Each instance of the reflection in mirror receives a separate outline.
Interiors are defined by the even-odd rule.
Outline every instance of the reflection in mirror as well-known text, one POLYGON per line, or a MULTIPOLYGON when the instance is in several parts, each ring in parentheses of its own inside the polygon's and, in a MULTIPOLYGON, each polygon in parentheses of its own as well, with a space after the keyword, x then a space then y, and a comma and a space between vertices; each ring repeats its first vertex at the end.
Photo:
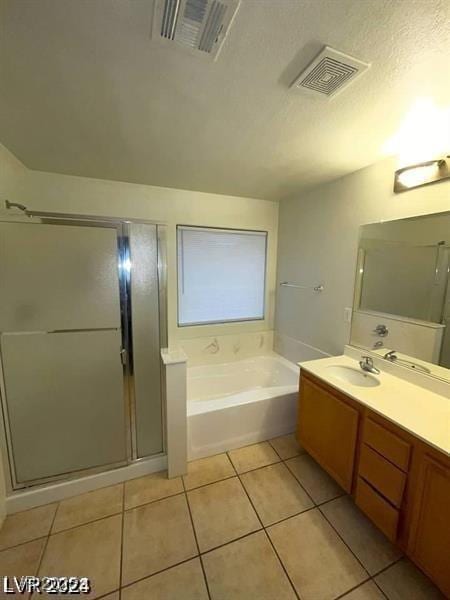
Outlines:
POLYGON ((450 321, 449 263, 450 237, 450 212, 361 226, 360 232, 350 344, 374 352, 392 362, 425 373, 450 380, 450 333, 447 328, 450 321))

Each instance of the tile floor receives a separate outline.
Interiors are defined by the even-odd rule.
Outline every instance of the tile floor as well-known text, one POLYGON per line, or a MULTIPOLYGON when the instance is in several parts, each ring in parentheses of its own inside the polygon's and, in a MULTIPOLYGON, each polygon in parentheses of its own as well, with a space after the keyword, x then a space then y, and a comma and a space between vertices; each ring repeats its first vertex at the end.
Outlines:
POLYGON ((294 436, 289 435, 192 462, 186 477, 168 480, 164 473, 159 473, 7 517, 0 534, 0 576, 43 575, 89 576, 92 586, 89 597, 110 600, 296 600, 384 600, 431 600, 443 597, 427 578, 396 550, 354 505, 352 501, 298 445, 294 436))

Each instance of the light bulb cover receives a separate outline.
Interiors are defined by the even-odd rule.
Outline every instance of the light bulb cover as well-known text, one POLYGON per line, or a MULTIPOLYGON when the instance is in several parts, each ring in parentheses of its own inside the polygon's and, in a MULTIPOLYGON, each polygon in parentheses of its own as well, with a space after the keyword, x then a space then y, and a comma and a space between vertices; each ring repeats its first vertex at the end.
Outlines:
POLYGON ((400 193, 412 189, 426 185, 439 182, 450 178, 450 155, 445 158, 437 159, 424 162, 402 168, 395 171, 394 184, 394 193, 400 193))

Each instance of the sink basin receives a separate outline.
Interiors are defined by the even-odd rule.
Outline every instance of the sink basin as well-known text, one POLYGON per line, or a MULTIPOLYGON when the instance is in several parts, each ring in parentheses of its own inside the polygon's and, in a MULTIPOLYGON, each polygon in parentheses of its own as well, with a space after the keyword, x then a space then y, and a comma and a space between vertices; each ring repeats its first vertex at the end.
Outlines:
POLYGON ((355 386, 364 387, 375 387, 381 384, 378 379, 372 375, 352 367, 339 365, 332 365, 327 367, 327 372, 336 379, 355 386))

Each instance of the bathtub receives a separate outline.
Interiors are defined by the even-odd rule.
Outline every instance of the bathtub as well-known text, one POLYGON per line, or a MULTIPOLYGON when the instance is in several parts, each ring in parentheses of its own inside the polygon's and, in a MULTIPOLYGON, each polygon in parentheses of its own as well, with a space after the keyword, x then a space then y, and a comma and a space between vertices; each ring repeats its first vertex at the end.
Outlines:
POLYGON ((188 458, 193 459, 208 456, 238 447, 292 432, 295 428, 298 391, 299 367, 278 355, 273 353, 265 355, 233 362, 187 368, 188 458))

